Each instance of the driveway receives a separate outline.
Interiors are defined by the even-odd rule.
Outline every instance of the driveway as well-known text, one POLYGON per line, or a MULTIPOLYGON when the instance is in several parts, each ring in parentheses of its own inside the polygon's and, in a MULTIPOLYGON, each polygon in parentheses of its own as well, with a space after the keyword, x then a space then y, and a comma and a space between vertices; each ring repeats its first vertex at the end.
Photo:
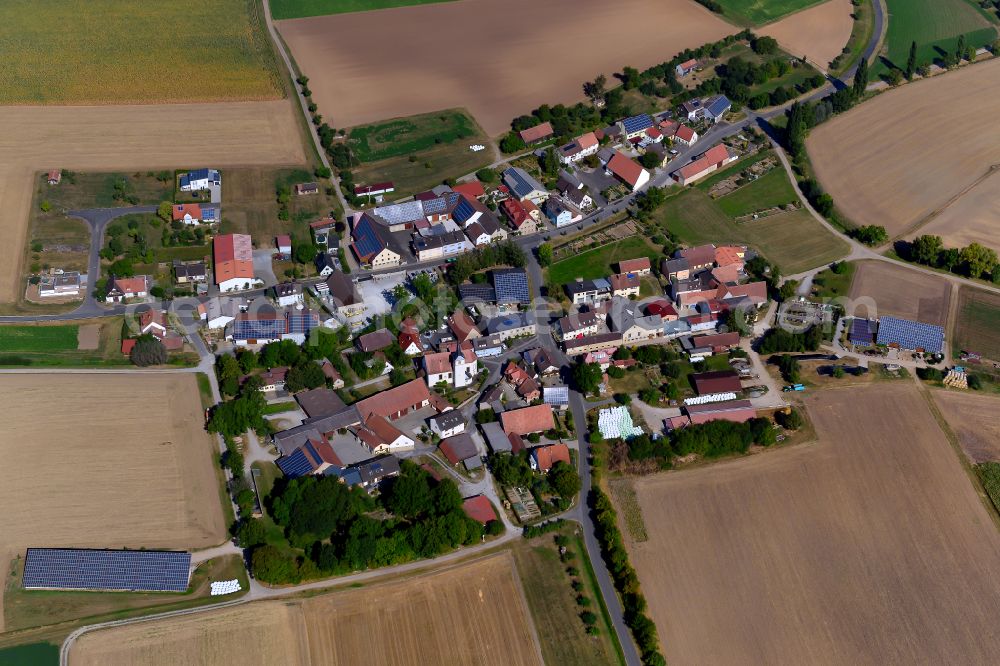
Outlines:
POLYGON ((273 271, 273 255, 277 252, 272 249, 259 249, 253 251, 253 259, 254 273, 257 278, 263 280, 265 288, 279 283, 273 271))

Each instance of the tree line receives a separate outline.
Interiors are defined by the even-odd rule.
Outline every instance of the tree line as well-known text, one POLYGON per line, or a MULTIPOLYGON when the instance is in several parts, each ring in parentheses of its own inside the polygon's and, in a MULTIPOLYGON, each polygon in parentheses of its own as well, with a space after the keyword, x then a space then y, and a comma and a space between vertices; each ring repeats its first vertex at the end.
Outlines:
POLYGON ((960 249, 945 247, 940 236, 924 234, 909 242, 901 241, 896 243, 895 249, 900 257, 906 260, 944 270, 971 278, 989 280, 1000 285, 1000 264, 996 251, 974 242, 960 249))

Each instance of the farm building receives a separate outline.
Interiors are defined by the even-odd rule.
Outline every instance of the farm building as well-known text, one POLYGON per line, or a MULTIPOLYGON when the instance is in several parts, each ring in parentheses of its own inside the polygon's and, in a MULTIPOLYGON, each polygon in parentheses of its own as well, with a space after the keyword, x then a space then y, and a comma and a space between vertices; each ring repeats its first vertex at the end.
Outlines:
POLYGON ((481 467, 482 463, 476 443, 468 433, 462 433, 443 440, 438 448, 452 466, 462 463, 469 470, 481 467))
POLYGON ((295 192, 297 196, 314 195, 319 193, 319 187, 317 182, 307 182, 305 183, 300 183, 295 185, 295 192))
POLYGON ((507 434, 525 435, 553 429, 555 424, 551 405, 542 404, 503 412, 500 416, 501 425, 507 434))
POLYGON ((481 182, 477 180, 473 181, 458 183, 452 186, 452 191, 454 192, 470 198, 475 199, 485 196, 485 189, 481 182))
POLYGON ((675 69, 676 75, 681 78, 695 70, 699 63, 697 59, 690 59, 678 64, 675 69))
POLYGON ((370 353, 384 349, 392 345, 394 341, 394 337, 388 329, 382 328, 370 333, 359 336, 357 340, 357 346, 363 352, 370 353))
POLYGON ((651 271, 651 263, 649 257, 643 257, 635 259, 623 260, 618 263, 620 273, 633 273, 639 276, 649 275, 651 271))
POLYGON ((722 371, 716 371, 692 374, 691 379, 696 392, 700 395, 716 393, 737 392, 743 390, 737 372, 730 370, 724 370, 722 371))
POLYGON ((406 449, 412 449, 415 444, 414 440, 405 434, 389 422, 385 417, 375 414, 370 414, 356 430, 355 434, 360 442, 373 454, 381 454, 406 449))
POLYGON ((550 122, 543 122, 538 125, 526 129, 519 132, 520 138, 528 145, 546 140, 554 135, 554 131, 550 122))
POLYGON ((736 160, 736 156, 731 154, 726 146, 719 144, 706 151, 701 157, 671 174, 675 181, 682 185, 687 185, 695 182, 705 177, 711 173, 736 160))
POLYGON ((341 412, 346 405, 336 392, 326 388, 317 388, 297 393, 294 398, 309 418, 320 418, 341 412))
POLYGON ((944 346, 944 329, 939 326, 887 316, 883 316, 878 320, 877 344, 920 352, 935 353, 942 353, 944 346))
POLYGON ((221 292, 230 291, 243 288, 248 288, 258 282, 254 276, 252 243, 250 235, 244 234, 226 234, 217 236, 213 240, 214 272, 215 281, 221 292))
POLYGON ((286 234, 276 236, 275 241, 275 245, 279 259, 286 259, 291 258, 292 250, 292 244, 290 236, 286 234))
POLYGON ((293 451, 289 455, 281 456, 275 463, 286 477, 295 478, 315 474, 322 474, 332 467, 342 467, 342 463, 335 453, 325 436, 314 439, 309 439, 300 447, 293 451))
POLYGON ((358 185, 354 187, 354 195, 357 197, 368 197, 373 198, 375 202, 382 202, 384 193, 385 194, 394 192, 394 184, 391 182, 383 182, 370 185, 358 185))
POLYGON ((381 392, 358 401, 355 405, 359 414, 369 414, 374 413, 390 419, 396 419, 411 412, 430 405, 430 394, 427 386, 423 379, 414 379, 404 384, 381 392))
POLYGON ((717 420, 721 420, 742 423, 757 417, 757 413, 750 400, 730 400, 732 401, 719 402, 696 405, 688 405, 684 408, 690 420, 691 424, 695 425, 717 420))
POLYGON ((531 301, 526 271, 522 268, 509 268, 492 270, 492 278, 495 292, 496 302, 500 304, 514 304, 527 303, 531 301))
POLYGON ((870 346, 874 344, 874 331, 875 329, 874 322, 867 319, 855 318, 852 319, 848 338, 850 343, 854 345, 865 346, 870 346))
POLYGON ((55 169, 49 171, 47 175, 47 185, 54 186, 60 184, 62 176, 62 173, 60 169, 55 169))
POLYGON ((401 260, 401 253, 395 249, 395 243, 388 229, 374 221, 368 214, 363 214, 355 224, 352 234, 354 241, 351 245, 352 250, 362 264, 370 265, 372 269, 390 266, 398 266, 401 260))

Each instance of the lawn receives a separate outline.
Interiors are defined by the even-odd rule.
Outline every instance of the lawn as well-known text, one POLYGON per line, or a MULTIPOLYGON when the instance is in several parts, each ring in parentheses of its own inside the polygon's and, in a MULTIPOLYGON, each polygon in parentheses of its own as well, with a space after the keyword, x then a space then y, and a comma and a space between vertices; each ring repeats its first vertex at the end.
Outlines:
POLYGON ((0 649, 0 663, 10 666, 59 666, 59 646, 45 642, 37 642, 19 646, 0 649))
POLYGON ((398 7, 452 1, 450 0, 271 0, 271 15, 276 20, 298 18, 384 9, 398 7))
POLYGON ((690 189, 668 200, 657 214, 661 224, 674 233, 684 242, 693 245, 708 243, 743 243, 752 247, 778 266, 784 274, 793 274, 831 262, 845 255, 849 248, 845 242, 824 228, 804 209, 739 224, 723 212, 717 203, 699 189, 690 189))
POLYGON ((799 200, 784 170, 780 168, 775 168, 765 174, 757 180, 717 200, 718 206, 723 212, 732 217, 738 217, 776 206, 787 204, 799 200))
POLYGON ((30 326, 26 325, 0 326, 0 366, 63 367, 90 367, 106 365, 128 365, 130 360, 120 352, 122 324, 122 316, 106 319, 85 321, 84 324, 100 324, 98 350, 78 350, 77 325, 44 325, 30 326))
POLYGON ((965 0, 886 0, 889 15, 885 46, 882 55, 873 63, 872 72, 874 76, 884 73, 892 66, 905 70, 912 41, 917 43, 917 64, 929 64, 942 56, 942 52, 955 52, 959 35, 965 34, 967 45, 979 47, 992 43, 998 34, 988 18, 969 2, 965 0))
POLYGON ((963 287, 960 294, 959 315, 956 325, 954 343, 957 349, 978 353, 991 360, 1000 360, 1000 296, 963 287))
POLYGON ((718 4, 722 6, 724 15, 729 18, 746 25, 760 25, 774 21, 782 17, 818 4, 825 0, 717 0, 718 4))
POLYGON ((77 336, 79 327, 75 325, 48 325, 44 326, 18 325, 0 327, 0 353, 63 351, 76 350, 78 346, 77 336))
POLYGON ((439 112, 394 119, 383 122, 353 128, 348 135, 348 142, 356 158, 363 163, 367 163, 399 156, 405 156, 432 148, 436 145, 447 144, 474 138, 479 130, 474 120, 461 110, 449 110, 439 112))
POLYGON ((263 411, 263 415, 271 415, 298 409, 298 404, 294 401, 285 401, 283 402, 267 404, 263 411))
POLYGON ((521 540, 513 548, 516 566, 538 634, 545 663, 604 666, 624 663, 599 591, 590 561, 580 539, 572 536, 572 529, 564 528, 558 532, 571 537, 569 548, 576 554, 571 562, 562 563, 554 542, 555 533, 527 541, 521 540), (587 635, 579 615, 585 609, 597 614, 599 634, 593 638, 587 635), (578 605, 571 582, 574 578, 582 584, 581 594, 590 600, 590 605, 585 608, 578 605), (566 573, 569 565, 579 570, 579 575, 572 578, 566 573))
POLYGON ((283 95, 277 60, 264 30, 261 4, 255 0, 217 0, 209 4, 196 0, 151 3, 143 0, 89 0, 86 4, 70 0, 53 0, 41 4, 33 0, 7 0, 0 4, 0 58, 5 64, 0 71, 0 104, 109 104, 280 99, 283 95))
POLYGON ((356 156, 363 164, 352 169, 355 183, 362 184, 390 181, 395 185, 394 199, 434 187, 447 178, 458 177, 475 171, 489 164, 493 159, 490 141, 481 128, 464 112, 452 110, 435 114, 427 114, 356 128, 349 134, 356 156), (487 146, 486 150, 474 152, 468 148, 475 143, 487 146), (391 145, 387 143, 394 140, 400 143, 391 145))
POLYGON ((585 279, 590 279, 609 276, 615 272, 610 265, 626 259, 648 256, 654 262, 660 257, 660 253, 648 245, 644 237, 632 236, 560 261, 549 267, 549 282, 564 284, 574 281, 578 277, 585 279))
POLYGON ((846 297, 850 291, 856 269, 856 264, 851 262, 842 262, 845 269, 843 273, 835 273, 832 269, 828 268, 818 273, 813 280, 813 295, 820 299, 846 297))

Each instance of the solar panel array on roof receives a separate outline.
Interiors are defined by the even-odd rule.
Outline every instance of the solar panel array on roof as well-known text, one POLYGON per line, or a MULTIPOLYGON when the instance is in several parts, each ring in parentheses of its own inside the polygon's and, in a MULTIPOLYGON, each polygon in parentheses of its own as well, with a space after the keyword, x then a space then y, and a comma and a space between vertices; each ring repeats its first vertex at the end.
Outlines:
POLYGON ((188 589, 191 554, 186 552, 29 548, 27 551, 22 585, 26 589, 64 589, 141 591, 164 592, 168 591, 183 592, 188 589))
POLYGON ((483 284, 464 284, 459 286, 459 292, 461 300, 492 302, 496 302, 496 293, 493 287, 483 284))
POLYGON ((370 220, 367 216, 363 216, 356 226, 353 233, 355 251, 363 258, 368 258, 376 255, 386 247, 375 228, 375 223, 370 220))
POLYGON ((313 462, 306 453, 306 447, 312 448, 311 442, 307 441, 305 445, 297 449, 289 455, 280 457, 276 462, 280 470, 289 478, 296 478, 310 474, 315 468, 313 462))
POLYGON ((856 318, 852 320, 849 336, 849 340, 852 344, 861 345, 871 345, 874 341, 874 328, 870 320, 856 318))
POLYGON ((943 350, 944 334, 943 328, 939 326, 887 316, 883 316, 879 320, 877 339, 877 345, 897 345, 903 349, 914 350, 921 350, 932 353, 939 353, 943 350))
POLYGON ((233 337, 238 340, 263 340, 280 338, 286 332, 286 322, 282 317, 277 319, 251 320, 237 319, 233 324, 233 337))
POLYGON ((286 315, 287 322, 286 331, 289 334, 307 334, 318 325, 318 316, 312 313, 304 312, 291 312, 286 315))
POLYGON ((626 133, 629 134, 642 131, 654 126, 654 122, 651 116, 647 114, 641 114, 639 115, 627 118, 622 121, 622 125, 626 133))
POLYGON ((443 197, 438 197, 436 198, 422 201, 423 214, 426 216, 433 215, 438 215, 447 212, 447 200, 443 197))
POLYGON ((453 214, 453 219, 460 223, 463 223, 474 216, 477 211, 468 200, 463 197, 458 204, 453 214))
POLYGON ((385 220, 391 225, 405 224, 423 218, 424 214, 423 202, 419 201, 410 201, 410 202, 375 208, 373 212, 377 215, 385 220))
POLYGON ((497 303, 526 303, 531 301, 529 292, 527 278, 525 270, 515 268, 497 270, 493 271, 493 281, 496 294, 497 303))
POLYGON ((509 167, 503 174, 505 183, 518 198, 524 198, 529 195, 532 191, 544 191, 544 188, 525 171, 516 167, 509 167))

